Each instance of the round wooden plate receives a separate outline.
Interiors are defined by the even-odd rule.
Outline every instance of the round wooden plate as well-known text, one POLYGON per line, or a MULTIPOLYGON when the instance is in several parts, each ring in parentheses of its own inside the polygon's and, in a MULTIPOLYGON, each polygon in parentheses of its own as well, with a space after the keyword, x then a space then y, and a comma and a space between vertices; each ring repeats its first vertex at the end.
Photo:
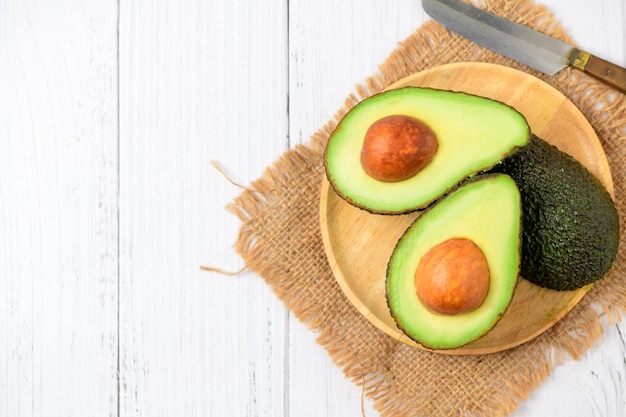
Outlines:
MULTIPOLYGON (((388 89, 410 86, 427 87, 465 92, 498 100, 514 107, 526 117, 533 133, 575 157, 600 179, 613 196, 613 184, 609 166, 602 147, 592 127, 581 112, 561 93, 546 83, 528 74, 511 68, 485 63, 455 63, 438 67, 415 74, 392 85, 388 89)), ((393 338, 419 348, 423 348, 403 334, 397 327, 388 310, 385 295, 385 275, 387 263, 397 241, 410 224, 419 214, 415 213, 397 216, 375 215, 351 206, 339 197, 324 180, 320 202, 320 217, 322 236, 330 267, 346 296, 369 321, 393 338)), ((495 328, 482 338, 460 348, 440 352, 448 354, 485 354, 504 350, 521 344, 537 336, 552 326, 577 304, 590 287, 585 287, 575 291, 559 292, 541 288, 521 278, 510 307, 495 328)))

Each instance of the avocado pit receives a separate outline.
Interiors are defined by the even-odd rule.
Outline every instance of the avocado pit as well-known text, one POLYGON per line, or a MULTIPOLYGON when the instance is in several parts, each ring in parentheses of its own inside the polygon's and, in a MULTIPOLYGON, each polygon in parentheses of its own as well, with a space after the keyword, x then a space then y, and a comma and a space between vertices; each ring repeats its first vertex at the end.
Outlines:
POLYGON ((431 311, 439 314, 454 315, 470 312, 481 306, 485 299, 489 290, 490 282, 490 276, 488 264, 483 252, 474 242, 465 238, 451 238, 431 248, 422 258, 415 273, 415 285, 418 297, 423 304, 431 311))
POLYGON ((430 127, 420 120, 411 116, 401 115, 391 115, 377 120, 370 126, 365 135, 360 157, 362 167, 369 176, 379 181, 388 182, 397 182, 412 177, 430 163, 436 154, 438 147, 437 137, 430 127))

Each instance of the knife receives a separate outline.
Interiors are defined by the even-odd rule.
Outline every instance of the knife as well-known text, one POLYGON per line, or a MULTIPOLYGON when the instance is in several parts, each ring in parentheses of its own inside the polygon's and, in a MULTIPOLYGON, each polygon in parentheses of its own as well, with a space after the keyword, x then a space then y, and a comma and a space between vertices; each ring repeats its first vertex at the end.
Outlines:
POLYGON ((565 67, 570 66, 586 73, 617 89, 626 94, 626 69, 591 54, 566 43, 525 26, 472 6, 457 0, 422 0, 422 6, 428 15, 448 29, 480 45, 523 64, 549 75, 554 75, 565 67))

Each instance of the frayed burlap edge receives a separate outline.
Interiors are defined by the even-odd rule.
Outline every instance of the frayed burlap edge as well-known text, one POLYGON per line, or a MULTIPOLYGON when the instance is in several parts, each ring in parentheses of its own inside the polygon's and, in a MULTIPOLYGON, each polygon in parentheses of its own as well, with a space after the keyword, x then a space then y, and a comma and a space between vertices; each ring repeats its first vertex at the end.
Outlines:
MULTIPOLYGON (((522 346, 495 354, 479 356, 447 356, 414 349, 390 339, 363 318, 349 303, 334 280, 326 261, 319 233, 318 205, 321 180, 324 174, 322 157, 327 139, 342 116, 355 104, 400 79, 416 72, 449 62, 470 61, 492 62, 524 70, 544 80, 564 93, 583 112, 595 129, 603 144, 613 173, 616 200, 623 223, 625 175, 623 163, 626 158, 626 98, 592 79, 575 71, 565 70, 554 77, 545 76, 479 47, 450 33, 434 22, 428 22, 398 46, 379 68, 378 72, 356 87, 336 116, 310 138, 309 142, 285 153, 227 207, 243 221, 235 248, 246 262, 246 266, 260 275, 297 318, 319 333, 318 341, 348 378, 361 385, 382 416, 443 416, 454 415, 503 416, 509 414, 536 387, 543 382, 555 365, 567 357, 578 358, 603 335, 603 316, 610 322, 621 320, 621 312, 626 308, 626 282, 622 279, 625 258, 622 244, 612 270, 567 316, 548 331, 522 346)), ((573 44, 547 9, 528 0, 488 2, 483 8, 536 28, 573 44)))

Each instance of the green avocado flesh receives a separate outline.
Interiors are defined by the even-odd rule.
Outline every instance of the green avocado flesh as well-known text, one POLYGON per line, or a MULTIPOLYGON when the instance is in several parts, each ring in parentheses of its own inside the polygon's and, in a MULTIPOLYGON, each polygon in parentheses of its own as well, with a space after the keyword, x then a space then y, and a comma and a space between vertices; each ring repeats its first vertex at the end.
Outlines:
POLYGON ((618 213, 611 196, 598 179, 576 160, 545 141, 533 135, 528 145, 507 158, 493 170, 510 175, 516 182, 521 193, 523 212, 522 222, 523 226, 521 274, 524 278, 538 285, 555 290, 574 290, 596 281, 603 277, 610 268, 618 251, 620 227, 618 213))
POLYGON ((386 293, 388 307, 399 328, 409 337, 427 348, 436 349, 450 349, 460 347, 483 336, 493 328, 509 306, 517 285, 520 259, 521 207, 520 195, 515 183, 509 176, 503 174, 479 176, 467 182, 422 213, 405 232, 394 249, 387 268, 386 293), (487 296, 479 307, 470 312, 455 314, 444 314, 432 312, 419 300, 415 284, 415 274, 421 260, 428 251, 441 243, 453 238, 465 238, 476 244, 482 251, 487 261, 490 276, 487 296))
POLYGON ((373 213, 392 214, 405 213, 426 207, 472 175, 488 170, 514 150, 525 145, 530 135, 529 128, 524 116, 509 106, 497 101, 464 93, 425 88, 407 87, 380 93, 362 101, 346 114, 330 137, 326 149, 324 162, 328 179, 335 191, 349 203, 373 213), (439 145, 432 161, 412 177, 396 182, 388 182, 376 180, 364 171, 360 158, 367 129, 375 122, 383 118, 396 115, 410 116, 421 121, 435 133, 439 145))

